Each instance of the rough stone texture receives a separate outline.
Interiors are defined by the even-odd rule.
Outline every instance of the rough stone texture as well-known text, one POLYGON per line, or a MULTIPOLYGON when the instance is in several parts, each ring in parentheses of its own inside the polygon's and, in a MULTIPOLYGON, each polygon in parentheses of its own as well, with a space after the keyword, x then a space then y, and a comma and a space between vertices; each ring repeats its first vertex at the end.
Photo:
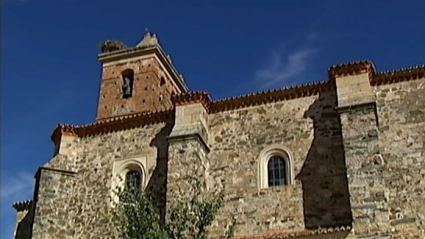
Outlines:
MULTIPOLYGON (((27 213, 19 214, 16 238, 24 239, 77 238, 109 239, 118 237, 117 225, 113 217, 112 196, 115 163, 143 157, 146 189, 152 191, 162 217, 166 219, 167 207, 173 200, 173 190, 188 189, 188 178, 195 177, 202 181, 206 193, 224 189, 225 203, 211 229, 214 233, 222 231, 233 217, 236 221, 236 235, 263 233, 270 230, 299 230, 353 225, 355 229, 346 238, 425 238, 425 136, 425 78, 377 86, 370 86, 369 74, 355 73, 339 76, 329 81, 336 87, 325 92, 309 87, 308 94, 297 92, 300 88, 292 88, 281 94, 291 94, 292 99, 264 94, 260 105, 248 106, 250 102, 242 102, 243 107, 233 110, 220 109, 208 114, 208 102, 186 100, 174 108, 175 118, 166 122, 137 127, 132 124, 127 129, 109 130, 121 123, 130 122, 117 120, 106 126, 105 134, 95 134, 98 125, 94 124, 84 136, 72 133, 61 136, 53 159, 42 167, 37 173, 33 208, 27 213), (260 188, 260 154, 268 147, 286 148, 292 156, 294 184, 265 188, 260 188)), ((143 56, 104 62, 98 112, 98 120, 127 114, 172 109, 171 93, 180 93, 156 57, 150 53, 143 56), (132 98, 122 99, 122 70, 134 70, 134 89, 132 98), (165 84, 160 83, 163 76, 165 84)))
POLYGON ((75 233, 74 223, 74 219, 77 218, 78 212, 72 196, 72 188, 75 188, 75 183, 76 181, 75 174, 72 173, 40 168, 36 177, 36 183, 35 208, 35 212, 32 233, 32 238, 43 238, 50 239, 57 238, 73 238, 75 233))
POLYGON ((108 64, 103 66, 102 78, 99 99, 99 103, 97 119, 100 120, 106 118, 133 113, 137 113, 149 111, 158 111, 172 108, 171 97, 172 93, 180 93, 177 87, 175 87, 163 68, 156 58, 152 55, 151 57, 141 59, 129 60, 124 62, 113 64, 108 64), (122 85, 123 84, 122 71, 129 69, 134 70, 133 95, 129 98, 123 98, 122 85))
POLYGON ((341 121, 347 170, 347 175, 349 182, 350 202, 354 220, 354 232, 356 235, 369 236, 385 236, 389 234, 389 223, 387 201, 388 203, 388 193, 385 187, 384 176, 384 165, 381 159, 378 142, 378 136, 375 109, 375 103, 352 106, 351 108, 341 109, 341 121))
POLYGON ((371 88, 369 77, 369 73, 368 72, 357 75, 351 75, 339 77, 336 79, 336 83, 338 99, 338 107, 344 107, 354 105, 361 103, 367 103, 374 102, 375 98, 371 88))
POLYGON ((385 183, 389 196, 388 206, 391 226, 394 231, 394 238, 425 238, 425 135, 425 79, 411 81, 375 87, 377 98, 377 104, 379 119, 379 141, 381 152, 385 165, 385 183))
POLYGON ((147 188, 153 191, 162 213, 165 213, 165 186, 168 151, 168 144, 164 137, 171 132, 171 126, 164 123, 126 131, 79 139, 75 138, 73 142, 66 145, 68 154, 64 155, 58 154, 52 161, 45 165, 46 167, 77 172, 72 176, 68 173, 47 170, 42 170, 38 181, 36 211, 33 229, 33 238, 47 239, 52 238, 117 238, 116 224, 113 220, 113 209, 111 205, 111 195, 112 168, 115 161, 138 156, 146 156, 149 161, 153 161, 153 167, 147 169, 147 188))
POLYGON ((218 180, 223 182, 226 192, 227 200, 224 212, 218 219, 218 224, 235 214, 237 221, 237 234, 246 234, 259 232, 271 229, 293 229, 325 227, 351 224, 351 219, 340 129, 338 121, 338 116, 334 108, 336 101, 335 94, 331 91, 315 97, 311 97, 248 108, 230 112, 226 112, 210 115, 210 136, 209 140, 211 151, 209 155, 212 173, 218 180), (271 144, 282 145, 289 149, 294 157, 295 184, 264 189, 259 189, 258 184, 259 154, 262 149, 271 144))

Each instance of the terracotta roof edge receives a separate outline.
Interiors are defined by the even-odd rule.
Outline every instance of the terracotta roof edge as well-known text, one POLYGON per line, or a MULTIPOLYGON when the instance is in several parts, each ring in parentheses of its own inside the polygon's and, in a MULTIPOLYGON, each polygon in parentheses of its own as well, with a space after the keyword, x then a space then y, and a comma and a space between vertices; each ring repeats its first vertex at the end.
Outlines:
POLYGON ((376 69, 372 61, 368 60, 363 60, 353 61, 351 62, 338 64, 331 66, 328 70, 329 79, 334 79, 337 77, 352 75, 364 73, 369 73, 372 77, 374 73, 375 75, 376 69))
POLYGON ((322 81, 300 84, 302 85, 289 86, 271 90, 263 91, 236 96, 231 97, 218 100, 212 102, 211 107, 211 112, 216 113, 229 110, 233 110, 257 105, 282 101, 314 95, 323 92, 327 91, 333 87, 333 86, 329 80, 322 81))
POLYGON ((192 91, 181 94, 173 95, 172 97, 172 101, 175 106, 180 106, 189 104, 200 103, 204 106, 208 113, 212 102, 212 100, 208 92, 202 91, 192 91))
POLYGON ((372 78, 371 83, 372 86, 388 84, 405 81, 420 79, 425 77, 425 64, 422 65, 419 65, 406 68, 396 69, 397 70, 392 70, 376 73, 374 77, 372 78))
POLYGON ((13 208, 15 208, 18 212, 26 210, 29 210, 33 202, 33 200, 25 200, 27 201, 16 202, 12 204, 13 208))
POLYGON ((84 137, 112 132, 129 129, 137 127, 142 126, 164 122, 172 120, 174 109, 169 110, 159 111, 139 113, 111 118, 109 119, 79 126, 66 124, 59 124, 55 129, 51 137, 53 142, 58 143, 62 135, 70 135, 78 137, 84 137))

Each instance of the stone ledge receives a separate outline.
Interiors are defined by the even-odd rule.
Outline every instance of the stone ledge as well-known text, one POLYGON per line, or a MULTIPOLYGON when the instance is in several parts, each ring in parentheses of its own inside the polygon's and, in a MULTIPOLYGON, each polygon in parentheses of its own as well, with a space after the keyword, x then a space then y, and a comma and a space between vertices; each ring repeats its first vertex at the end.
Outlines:
POLYGON ((210 152, 210 149, 206 142, 204 140, 199 133, 190 133, 192 134, 178 135, 171 135, 165 138, 171 143, 172 142, 181 141, 192 140, 196 140, 200 142, 207 154, 208 153, 210 152))
POLYGON ((335 108, 339 114, 346 113, 347 113, 353 110, 364 109, 370 107, 376 108, 376 102, 374 101, 372 102, 366 102, 355 105, 352 105, 338 106, 335 108))

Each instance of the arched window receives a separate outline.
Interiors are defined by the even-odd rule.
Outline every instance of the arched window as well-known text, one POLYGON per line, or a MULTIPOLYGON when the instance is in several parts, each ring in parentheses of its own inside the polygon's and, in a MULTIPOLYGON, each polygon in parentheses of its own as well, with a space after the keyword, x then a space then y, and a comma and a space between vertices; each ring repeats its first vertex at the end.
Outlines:
POLYGON ((124 98, 128 98, 132 97, 133 93, 134 72, 134 71, 130 69, 126 69, 128 70, 125 70, 121 73, 123 82, 122 85, 122 97, 124 98))
POLYGON ((259 157, 258 180, 258 184, 259 188, 266 188, 276 186, 288 185, 293 184, 293 162, 292 155, 289 150, 285 148, 280 145, 271 145, 261 151, 259 157))
POLYGON ((286 185, 286 167, 285 162, 283 158, 279 156, 272 156, 268 161, 267 167, 268 175, 268 185, 269 187, 274 186, 286 185))
POLYGON ((146 168, 148 158, 143 156, 139 156, 132 158, 128 158, 116 161, 113 164, 112 176, 111 191, 111 196, 112 200, 110 205, 114 207, 114 205, 120 200, 116 194, 117 190, 129 189, 129 192, 136 192, 136 190, 143 190, 146 186, 147 179, 146 168))
POLYGON ((135 170, 131 170, 126 173, 126 187, 129 189, 140 189, 141 185, 141 174, 139 171, 135 170))

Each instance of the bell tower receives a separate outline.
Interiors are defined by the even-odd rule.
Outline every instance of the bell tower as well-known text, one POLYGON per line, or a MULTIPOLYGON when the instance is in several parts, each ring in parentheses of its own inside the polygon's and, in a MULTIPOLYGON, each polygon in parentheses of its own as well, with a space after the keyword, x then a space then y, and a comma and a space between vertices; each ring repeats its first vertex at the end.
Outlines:
POLYGON ((183 79, 171 62, 171 58, 166 54, 160 45, 157 36, 147 31, 142 40, 134 47, 127 47, 122 42, 113 40, 108 40, 101 43, 101 54, 97 57, 102 64, 102 75, 96 121, 100 121, 116 117, 137 113, 167 110, 172 108, 171 95, 187 92, 188 88, 183 79))

